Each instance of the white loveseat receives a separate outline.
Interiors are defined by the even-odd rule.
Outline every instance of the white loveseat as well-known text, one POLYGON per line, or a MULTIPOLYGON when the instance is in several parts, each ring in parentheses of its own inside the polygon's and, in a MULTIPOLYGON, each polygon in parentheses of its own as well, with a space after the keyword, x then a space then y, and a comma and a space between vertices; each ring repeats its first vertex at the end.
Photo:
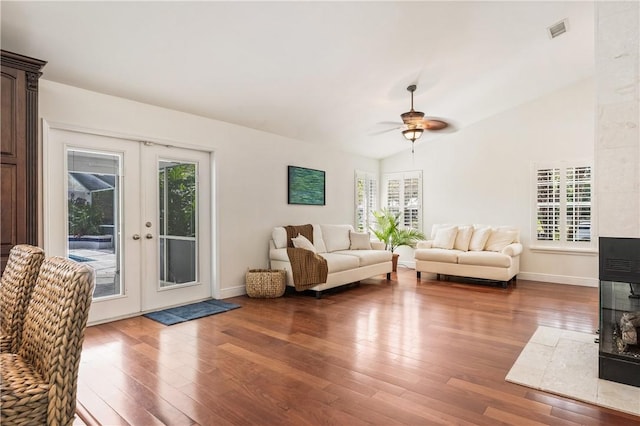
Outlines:
MULTIPOLYGON (((328 274, 326 282, 318 284, 310 288, 319 296, 322 291, 339 286, 356 282, 377 275, 386 274, 389 281, 392 268, 392 253, 384 249, 384 244, 376 241, 369 241, 369 234, 355 233, 352 225, 333 225, 313 224, 313 246, 316 253, 326 259, 328 268, 328 274)), ((270 242, 270 268, 275 269, 284 269, 287 273, 287 285, 294 287, 291 264, 287 252, 287 235, 284 227, 275 227, 270 242)))
POLYGON ((507 287, 509 281, 515 280, 519 270, 519 257, 522 252, 522 246, 519 239, 519 229, 509 226, 463 225, 437 224, 433 226, 430 240, 418 242, 414 254, 416 265, 417 277, 420 278, 422 272, 435 273, 438 280, 443 275, 485 279, 501 282, 503 288, 507 287))

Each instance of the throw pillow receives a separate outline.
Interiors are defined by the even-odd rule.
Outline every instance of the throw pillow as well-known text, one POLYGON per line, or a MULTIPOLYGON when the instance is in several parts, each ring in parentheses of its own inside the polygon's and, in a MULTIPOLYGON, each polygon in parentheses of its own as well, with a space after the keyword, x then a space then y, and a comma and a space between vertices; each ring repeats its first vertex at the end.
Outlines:
POLYGON ((370 241, 370 235, 367 233, 361 233, 350 231, 349 235, 350 237, 350 250, 370 250, 372 249, 370 241))
POLYGON ((292 238, 291 240, 295 248, 299 248, 308 250, 314 252, 312 253, 316 253, 316 250, 313 244, 305 237, 298 233, 298 237, 292 238))
POLYGON ((489 226, 484 228, 480 228, 474 229, 469 245, 469 251, 483 251, 487 241, 491 234, 492 230, 489 226))
POLYGON ((451 227, 443 228, 439 228, 436 232, 435 237, 433 241, 432 247, 437 248, 452 249, 454 245, 458 229, 455 225, 451 227))
POLYGON ((433 224, 432 227, 430 236, 429 240, 434 240, 438 229, 445 228, 449 228, 456 225, 452 224, 433 224))
POLYGON ((340 250, 349 250, 350 246, 349 232, 354 230, 351 225, 320 225, 321 230, 327 253, 340 250))
POLYGON ((492 232, 485 245, 485 250, 490 251, 500 252, 508 245, 515 241, 517 235, 517 231, 513 230, 497 229, 492 232))
POLYGON ((469 246, 473 232, 473 226, 470 225, 466 226, 459 226, 456 236, 453 249, 464 251, 469 251, 469 246))

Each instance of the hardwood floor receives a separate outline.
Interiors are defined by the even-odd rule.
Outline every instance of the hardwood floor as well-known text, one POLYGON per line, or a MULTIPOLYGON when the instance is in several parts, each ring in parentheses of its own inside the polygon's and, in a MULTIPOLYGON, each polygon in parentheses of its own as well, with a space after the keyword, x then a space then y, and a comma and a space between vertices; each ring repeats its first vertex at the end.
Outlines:
POLYGON ((302 294, 275 299, 232 298, 226 300, 243 305, 240 309, 168 327, 142 317, 87 328, 81 362, 78 392, 80 424, 127 425, 426 425, 430 424, 493 425, 621 425, 640 424, 640 418, 505 382, 504 377, 537 327, 542 325, 590 333, 597 328, 598 289, 527 281, 521 281, 505 290, 497 286, 416 280, 415 271, 403 268, 388 281, 381 277, 363 281, 360 286, 317 299, 302 294))

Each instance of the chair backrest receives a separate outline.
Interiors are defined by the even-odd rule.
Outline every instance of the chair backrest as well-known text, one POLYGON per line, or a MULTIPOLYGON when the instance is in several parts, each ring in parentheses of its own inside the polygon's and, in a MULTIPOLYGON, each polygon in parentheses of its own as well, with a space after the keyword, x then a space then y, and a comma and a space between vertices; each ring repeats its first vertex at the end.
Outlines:
POLYGON ((0 352, 17 352, 22 334, 24 317, 41 264, 44 259, 44 252, 40 247, 24 244, 13 246, 10 251, 7 264, 0 281, 0 352))
POLYGON ((82 346, 95 280, 93 269, 89 267, 62 257, 49 257, 43 262, 26 312, 21 345, 18 352, 50 386, 49 395, 48 424, 67 424, 74 416, 76 401, 77 377, 82 346))

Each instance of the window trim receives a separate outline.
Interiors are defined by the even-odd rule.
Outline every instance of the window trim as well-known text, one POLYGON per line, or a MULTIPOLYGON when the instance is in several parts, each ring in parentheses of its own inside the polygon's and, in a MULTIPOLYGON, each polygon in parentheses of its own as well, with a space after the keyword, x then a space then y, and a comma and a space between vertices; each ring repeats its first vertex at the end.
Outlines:
POLYGON ((549 253, 571 253, 579 255, 592 255, 597 253, 597 230, 595 189, 595 180, 593 160, 573 160, 569 161, 532 162, 531 179, 531 228, 530 232, 531 240, 530 250, 549 253), (590 241, 567 241, 567 234, 568 226, 567 219, 567 190, 568 186, 567 177, 567 169, 578 167, 590 167, 590 241), (547 169, 559 169, 560 175, 560 210, 559 223, 560 241, 552 241, 538 240, 538 211, 538 171, 547 169))

